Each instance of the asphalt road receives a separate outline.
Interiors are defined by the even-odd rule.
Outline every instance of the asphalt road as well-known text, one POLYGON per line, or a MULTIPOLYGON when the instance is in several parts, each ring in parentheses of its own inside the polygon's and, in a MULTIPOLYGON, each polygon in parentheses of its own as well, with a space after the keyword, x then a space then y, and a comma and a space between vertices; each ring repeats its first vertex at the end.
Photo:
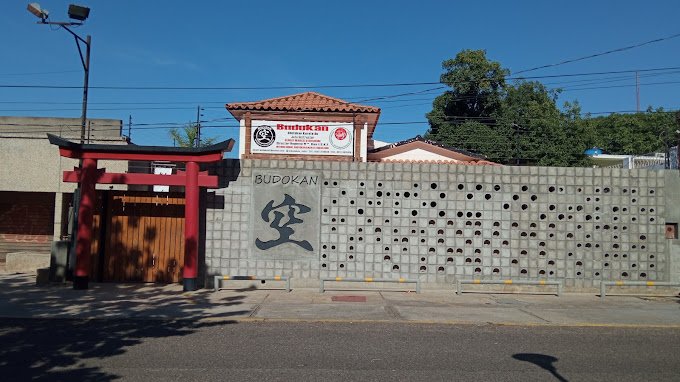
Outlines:
POLYGON ((0 378, 4 381, 49 380, 94 381, 127 380, 162 381, 251 380, 309 381, 328 380, 450 381, 457 380, 497 381, 676 381, 680 379, 680 329, 584 327, 539 327, 369 323, 251 322, 198 324, 186 321, 136 320, 78 320, 0 319, 0 378))

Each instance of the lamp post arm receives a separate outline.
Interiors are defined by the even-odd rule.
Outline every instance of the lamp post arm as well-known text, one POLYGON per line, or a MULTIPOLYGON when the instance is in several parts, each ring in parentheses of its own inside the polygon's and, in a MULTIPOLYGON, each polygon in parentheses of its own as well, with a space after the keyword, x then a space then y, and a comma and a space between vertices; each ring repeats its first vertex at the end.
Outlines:
POLYGON ((89 60, 90 40, 90 36, 86 36, 86 39, 84 39, 78 35, 69 28, 62 23, 57 24, 60 26, 71 34, 72 34, 75 40, 84 70, 89 71, 89 60), (84 58, 82 53, 81 42, 86 46, 88 54, 86 58, 84 58))

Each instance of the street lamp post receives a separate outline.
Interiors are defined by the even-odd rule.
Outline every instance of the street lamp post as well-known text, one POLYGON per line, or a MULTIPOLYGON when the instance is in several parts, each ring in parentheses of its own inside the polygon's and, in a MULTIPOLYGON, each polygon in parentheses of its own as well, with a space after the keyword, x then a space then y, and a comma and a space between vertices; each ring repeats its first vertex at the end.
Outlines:
MULTIPOLYGON (((81 236, 91 235, 91 226, 94 197, 94 187, 88 188, 83 193, 80 180, 74 194, 74 204, 75 208, 73 222, 74 232, 71 232, 70 254, 76 254, 74 264, 70 264, 75 268, 73 275, 73 289, 88 289, 88 261, 77 261, 89 255, 89 247, 78 243, 81 236), (77 222, 82 219, 82 225, 77 222)), ((40 19, 39 24, 60 26, 74 37, 84 71, 83 98, 82 102, 81 125, 80 144, 86 143, 87 103, 89 83, 90 56, 91 46, 91 36, 87 35, 84 40, 69 27, 82 25, 89 15, 90 9, 86 7, 70 4, 68 10, 69 18, 78 21, 58 22, 48 21, 49 12, 41 8, 38 3, 29 3, 27 10, 40 19), (85 57, 83 53, 81 43, 85 45, 85 57)), ((82 173, 87 173, 82 158, 79 166, 82 173)))
MULTIPOLYGON (((86 138, 87 112, 87 105, 89 82, 90 56, 91 46, 91 35, 86 35, 85 40, 68 27, 82 25, 89 15, 90 9, 86 7, 71 4, 69 5, 68 14, 70 19, 79 20, 76 22, 71 21, 67 22, 58 22, 48 21, 49 13, 46 9, 42 9, 38 3, 30 3, 28 6, 28 11, 41 19, 38 23, 48 25, 56 25, 62 28, 68 32, 74 37, 84 71, 83 98, 82 102, 81 123, 81 135, 80 142, 85 144, 86 138), (81 43, 85 45, 85 57, 83 55, 81 43)), ((89 142, 89 133, 87 139, 89 142)))

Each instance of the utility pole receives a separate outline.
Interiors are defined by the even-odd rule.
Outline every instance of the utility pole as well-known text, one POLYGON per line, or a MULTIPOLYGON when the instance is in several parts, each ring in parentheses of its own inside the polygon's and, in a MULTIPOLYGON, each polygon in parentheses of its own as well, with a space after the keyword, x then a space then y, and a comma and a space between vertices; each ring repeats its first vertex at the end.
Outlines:
POLYGON ((636 78, 636 110, 639 114, 640 110, 640 95, 639 78, 639 74, 636 70, 635 74, 636 78))
POLYGON ((676 144, 676 157, 678 169, 680 172, 680 111, 679 111, 677 112, 676 113, 676 124, 678 125, 678 129, 676 131, 676 135, 677 139, 676 144))
POLYGON ((128 126, 128 140, 131 141, 131 135, 132 119, 131 115, 129 115, 128 126))
POLYGON ((199 104, 197 107, 196 127, 196 138, 195 147, 200 147, 200 138, 201 132, 200 118, 201 114, 200 113, 201 109, 199 104))

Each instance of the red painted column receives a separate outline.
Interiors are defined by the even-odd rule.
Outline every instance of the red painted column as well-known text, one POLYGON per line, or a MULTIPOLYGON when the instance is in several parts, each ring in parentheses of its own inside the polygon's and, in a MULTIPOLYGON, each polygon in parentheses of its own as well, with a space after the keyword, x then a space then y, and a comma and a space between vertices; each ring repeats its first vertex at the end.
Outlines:
POLYGON ((73 284, 74 289, 88 289, 91 251, 91 245, 93 237, 93 217, 95 206, 95 189, 97 174, 97 160, 93 159, 83 159, 80 175, 80 197, 77 234, 75 274, 73 284))
POLYGON ((183 287, 184 291, 192 291, 197 289, 198 263, 199 213, 199 187, 198 183, 199 165, 195 162, 186 162, 186 169, 185 204, 185 253, 183 275, 183 287))

